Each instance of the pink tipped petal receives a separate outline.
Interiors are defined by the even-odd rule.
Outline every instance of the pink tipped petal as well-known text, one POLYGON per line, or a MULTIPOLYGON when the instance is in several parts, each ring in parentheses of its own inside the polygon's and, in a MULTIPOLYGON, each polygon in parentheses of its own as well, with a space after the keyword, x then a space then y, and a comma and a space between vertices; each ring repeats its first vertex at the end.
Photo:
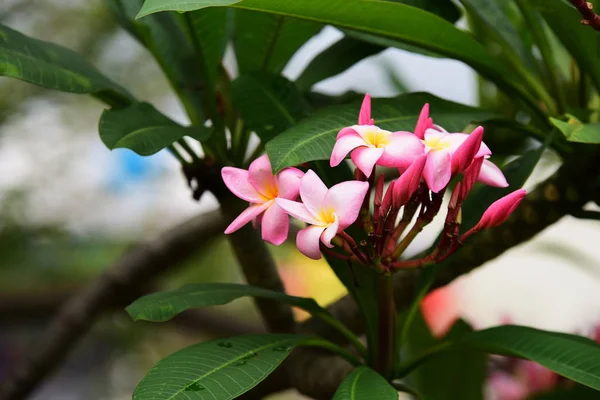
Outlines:
POLYGON ((371 174, 375 165, 385 151, 381 148, 358 147, 352 152, 351 156, 352 160, 359 170, 363 172, 366 177, 370 177, 371 174))
POLYGON ((351 135, 349 134, 342 137, 337 140, 334 146, 330 160, 330 166, 334 167, 340 164, 344 159, 350 151, 360 146, 365 146, 366 144, 363 138, 356 134, 351 135))
POLYGON ((408 169, 395 181, 393 194, 395 207, 399 207, 408 203, 411 197, 419 186, 427 157, 428 156, 422 155, 414 161, 408 169))
POLYGON ((358 135, 358 132, 352 127, 344 127, 346 128, 342 128, 338 133, 336 137, 336 140, 348 135, 358 135))
POLYGON ((437 140, 441 140, 447 136, 451 135, 450 134, 433 129, 430 128, 425 131, 424 136, 424 140, 427 141, 437 140))
POLYGON ((306 172, 301 181, 300 190, 300 196, 304 204, 309 211, 314 216, 318 215, 321 209, 321 207, 328 189, 326 186, 314 171, 310 170, 306 172))
POLYGON ((332 240, 336 235, 340 229, 340 221, 337 214, 334 212, 334 222, 329 225, 323 232, 320 239, 322 243, 326 246, 330 248, 335 247, 331 243, 332 240))
POLYGON ((359 181, 347 181, 335 185, 328 191, 322 204, 322 209, 329 210, 333 210, 339 219, 340 229, 345 229, 356 221, 366 194, 369 189, 369 182, 359 181))
POLYGON ((321 235, 325 227, 319 226, 310 226, 305 228, 298 232, 296 242, 298 248, 301 253, 310 258, 316 260, 321 258, 320 246, 319 243, 321 235))
POLYGON ((272 198, 274 193, 276 193, 276 186, 275 177, 273 176, 270 162, 266 154, 265 154, 252 162, 249 167, 249 182, 262 194, 268 198, 272 198))
POLYGON ((369 94, 367 93, 364 98, 361 107, 359 114, 358 120, 358 124, 361 125, 371 125, 373 121, 372 122, 371 115, 371 98, 369 94))
POLYGON ((225 234, 229 234, 236 231, 248 223, 252 221, 260 215, 274 203, 273 201, 269 201, 262 204, 252 205, 243 211, 225 230, 225 234))
POLYGON ((488 160, 484 160, 479 173, 477 180, 489 186, 496 187, 508 187, 509 185, 501 170, 494 164, 488 160))
POLYGON ((276 197, 275 201, 277 205, 287 213, 292 216, 300 220, 310 224, 317 224, 319 223, 308 210, 303 203, 292 201, 287 199, 277 198, 276 197))
POLYGON ((459 194, 460 202, 462 203, 469 193, 474 185, 480 172, 484 158, 480 157, 475 159, 471 164, 464 172, 464 176, 459 194))
MULTIPOLYGON (((479 127, 466 137, 466 138, 456 149, 452 155, 452 172, 455 174, 460 173, 467 169, 477 155, 482 144, 483 134, 483 127, 479 127)), ((446 137, 453 137, 452 133, 446 137)))
POLYGON ((242 199, 251 203, 263 203, 265 199, 251 184, 248 179, 249 175, 248 171, 242 169, 231 167, 224 167, 221 171, 222 178, 225 184, 233 194, 242 199))
POLYGON ((420 139, 424 139, 424 134, 426 129, 430 128, 432 123, 431 119, 429 117, 429 104, 426 103, 422 108, 415 128, 414 134, 420 139))
POLYGON ((287 239, 289 228, 289 218, 286 212, 277 204, 273 204, 263 213, 262 224, 262 239, 274 245, 280 245, 287 239))
POLYGON ((427 159, 423 171, 423 176, 428 186, 433 192, 437 193, 443 189, 447 185, 451 178, 451 155, 449 151, 445 150, 438 150, 436 151, 430 151, 427 155, 427 159))
POLYGON ((501 225, 510 215, 516 208, 527 194, 526 190, 522 189, 519 189, 503 197, 491 204, 482 216, 478 224, 476 225, 475 230, 485 229, 501 225))
POLYGON ((385 167, 400 168, 408 168, 416 158, 424 154, 424 144, 414 135, 408 132, 393 132, 390 138, 389 144, 385 147, 382 155, 377 162, 377 164, 385 167))
POLYGON ((278 197, 287 199, 294 200, 298 197, 301 180, 305 173, 296 168, 290 167, 283 170, 276 175, 276 180, 278 191, 278 197))
MULTIPOLYGON (((477 140, 479 135, 483 136, 483 127, 479 127, 470 134, 458 133, 454 133, 448 134, 444 137, 442 141, 448 144, 450 149, 452 153, 456 152, 461 145, 470 137, 475 134, 475 139, 470 140, 477 140)), ((487 145, 483 142, 481 142, 477 151, 473 158, 487 156, 491 155, 491 151, 487 145)))
POLYGON ((459 308, 457 304, 457 300, 452 286, 446 286, 433 291, 424 298, 421 304, 421 309, 426 323, 435 338, 442 338, 459 318, 459 308))

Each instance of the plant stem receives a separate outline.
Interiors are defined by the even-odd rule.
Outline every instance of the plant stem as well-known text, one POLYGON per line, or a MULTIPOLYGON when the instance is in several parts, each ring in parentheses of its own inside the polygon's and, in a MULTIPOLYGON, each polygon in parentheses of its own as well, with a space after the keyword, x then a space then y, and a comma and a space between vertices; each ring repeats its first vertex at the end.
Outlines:
POLYGON ((391 379, 393 373, 395 354, 395 329, 396 325, 395 318, 395 304, 393 296, 393 279, 391 273, 387 272, 379 276, 378 290, 379 294, 378 336, 377 349, 377 353, 375 361, 375 370, 388 380, 391 379))
POLYGON ((183 138, 177 141, 177 142, 190 156, 193 160, 195 162, 201 162, 202 160, 198 155, 189 145, 185 139, 186 138, 183 138))
POLYGON ((401 378, 407 375, 422 364, 427 361, 432 357, 442 352, 449 350, 454 344, 454 343, 450 341, 446 341, 438 344, 427 349, 417 356, 405 363, 399 366, 399 367, 395 374, 395 378, 401 378))
POLYGON ((170 153, 180 162, 182 166, 185 165, 190 164, 173 145, 169 145, 167 148, 170 153))
POLYGON ((349 329, 342 323, 327 312, 316 314, 314 315, 319 318, 331 326, 339 331, 355 348, 359 352, 362 357, 366 359, 367 355, 367 351, 366 347, 362 344, 353 332, 349 329))
POLYGON ((316 347, 325 349, 330 351, 342 357, 355 366, 359 366, 363 364, 359 359, 350 352, 345 349, 319 337, 312 339, 310 339, 303 343, 302 346, 316 347))

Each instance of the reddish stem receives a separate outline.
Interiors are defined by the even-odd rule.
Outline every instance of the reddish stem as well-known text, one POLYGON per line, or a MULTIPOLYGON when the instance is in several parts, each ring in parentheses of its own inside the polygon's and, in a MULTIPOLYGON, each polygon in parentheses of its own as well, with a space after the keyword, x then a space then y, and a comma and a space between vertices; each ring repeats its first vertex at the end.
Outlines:
POLYGON ((583 17, 582 24, 592 26, 595 30, 600 31, 600 15, 596 14, 593 10, 593 4, 584 0, 570 0, 573 5, 580 13, 583 17))

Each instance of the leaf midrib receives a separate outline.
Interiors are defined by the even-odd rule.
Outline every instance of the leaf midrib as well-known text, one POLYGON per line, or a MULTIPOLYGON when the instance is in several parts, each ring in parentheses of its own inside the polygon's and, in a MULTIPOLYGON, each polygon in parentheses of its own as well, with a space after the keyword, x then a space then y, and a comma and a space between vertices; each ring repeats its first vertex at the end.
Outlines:
POLYGON ((363 369, 356 373, 355 379, 354 379, 350 388, 350 391, 351 399, 354 400, 356 399, 355 392, 355 387, 357 386, 360 376, 366 372, 368 370, 364 369, 363 369))

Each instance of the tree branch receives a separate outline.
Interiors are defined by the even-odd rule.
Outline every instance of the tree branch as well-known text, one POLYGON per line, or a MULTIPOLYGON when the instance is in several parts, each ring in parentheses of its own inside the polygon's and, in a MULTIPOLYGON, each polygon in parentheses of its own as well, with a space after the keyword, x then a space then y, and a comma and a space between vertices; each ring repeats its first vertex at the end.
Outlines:
POLYGON ((581 22, 585 25, 589 25, 595 29, 595 30, 600 31, 600 15, 596 14, 593 10, 594 7, 592 3, 584 0, 570 0, 573 5, 580 13, 583 17, 581 22))
POLYGON ((11 369, 11 375, 0 385, 0 399, 5 400, 23 399, 62 361, 76 342, 89 328, 98 315, 103 311, 117 304, 127 304, 143 293, 143 286, 150 284, 157 276, 187 259, 205 242, 209 240, 222 230, 225 225, 217 212, 199 216, 161 235, 156 239, 135 247, 108 269, 88 287, 70 299, 63 305, 39 340, 30 353, 11 369))

